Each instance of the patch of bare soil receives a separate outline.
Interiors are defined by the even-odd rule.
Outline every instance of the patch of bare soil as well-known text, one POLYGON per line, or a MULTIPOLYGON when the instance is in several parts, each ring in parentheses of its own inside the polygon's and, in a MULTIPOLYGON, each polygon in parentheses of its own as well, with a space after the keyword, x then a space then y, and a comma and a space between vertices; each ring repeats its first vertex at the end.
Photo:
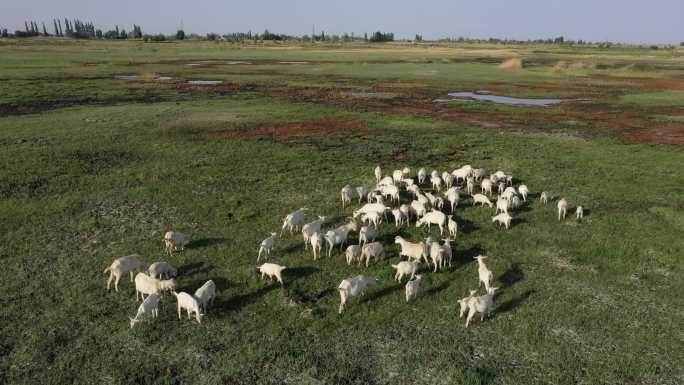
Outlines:
POLYGON ((623 137, 630 143, 644 143, 659 144, 684 145, 684 126, 674 127, 666 127, 630 130, 623 133, 623 137))
POLYGON ((283 143, 295 138, 301 137, 324 136, 332 133, 353 131, 363 129, 364 125, 360 120, 356 119, 325 118, 321 119, 299 122, 266 126, 261 126, 243 129, 214 132, 209 135, 216 138, 223 137, 234 137, 246 139, 265 139, 283 143))

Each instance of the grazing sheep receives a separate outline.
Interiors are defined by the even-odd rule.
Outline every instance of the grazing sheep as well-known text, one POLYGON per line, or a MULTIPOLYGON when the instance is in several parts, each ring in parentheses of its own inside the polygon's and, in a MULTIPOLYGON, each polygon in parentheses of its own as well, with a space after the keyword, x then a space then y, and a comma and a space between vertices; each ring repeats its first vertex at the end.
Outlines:
POLYGON ((467 328, 471 320, 477 312, 481 313, 481 321, 484 321, 485 312, 489 318, 493 305, 493 300, 495 292, 499 289, 495 287, 487 288, 487 294, 483 295, 484 296, 472 297, 468 302, 468 309, 469 311, 465 326, 467 328))
POLYGON ((406 190, 415 198, 416 197, 420 194, 421 194, 421 190, 419 186, 417 185, 409 185, 411 186, 407 186, 406 190))
POLYGON ((370 212, 365 214, 361 217, 362 223, 374 224, 373 225, 376 229, 381 221, 381 217, 380 213, 376 212, 370 212))
POLYGON ((438 242, 430 242, 430 258, 434 266, 434 272, 436 272, 443 266, 444 258, 443 250, 441 246, 438 242))
POLYGON ((114 260, 111 265, 104 270, 103 274, 110 273, 107 283, 107 290, 110 290, 111 281, 114 279, 115 292, 116 290, 118 293, 118 284, 120 277, 129 272, 131 281, 133 281, 133 272, 138 271, 142 271, 147 269, 147 265, 140 260, 140 256, 136 254, 121 257, 114 260))
POLYGON ((510 208, 515 209, 519 209, 522 205, 522 203, 520 199, 517 195, 515 195, 508 201, 510 202, 509 204, 510 208))
POLYGON ((365 259, 366 268, 368 266, 372 257, 375 261, 381 260, 384 255, 384 250, 382 244, 379 242, 374 242, 366 244, 362 247, 361 256, 359 262, 365 259))
POLYGON ((376 284, 377 280, 375 278, 359 275, 354 277, 343 280, 338 287, 341 302, 339 309, 339 315, 343 312, 347 300, 351 297, 359 297, 364 295, 364 293, 368 286, 376 284))
POLYGON ((404 220, 404 215, 400 209, 392 209, 391 211, 395 220, 395 225, 397 228, 401 226, 404 220))
POLYGON ((490 174, 489 179, 493 184, 494 184, 498 183, 500 179, 497 175, 493 174, 490 174))
POLYGON ((442 178, 446 186, 446 188, 451 188, 455 181, 454 179, 455 179, 451 174, 447 173, 442 177, 444 178, 442 178))
POLYGON ((451 265, 453 257, 453 251, 451 247, 451 245, 452 239, 448 238, 443 238, 444 243, 442 247, 443 255, 443 262, 447 262, 450 269, 451 265))
POLYGON ((364 185, 360 186, 359 186, 355 189, 357 193, 358 197, 358 203, 360 204, 363 198, 367 198, 369 191, 368 187, 364 185))
POLYGON ((475 183, 475 179, 472 177, 468 177, 466 183, 466 190, 469 195, 473 195, 474 191, 475 183))
POLYGON ((156 294, 160 294, 165 291, 173 291, 176 287, 176 283, 174 279, 166 280, 159 280, 149 276, 143 272, 139 272, 135 277, 136 301, 137 302, 139 293, 142 300, 145 299, 144 295, 156 294))
POLYGON ((583 217, 584 211, 582 206, 578 206, 576 209, 576 218, 577 220, 581 220, 583 217))
POLYGON ((424 183, 427 176, 427 173, 425 168, 420 168, 418 172, 418 182, 419 184, 423 184, 424 183))
POLYGON ((391 176, 387 176, 383 178, 382 178, 376 187, 387 186, 394 185, 394 180, 391 176))
POLYGON ((403 218, 401 219, 405 219, 407 225, 410 226, 410 218, 411 208, 410 206, 406 204, 402 204, 399 208, 399 212, 400 211, 403 218))
POLYGON ((453 219, 453 215, 450 215, 446 218, 448 218, 448 228, 450 236, 455 238, 457 235, 458 227, 457 222, 453 219))
POLYGON ((146 318, 154 318, 158 317, 158 299, 159 299, 157 294, 151 294, 144 300, 137 310, 136 316, 133 318, 129 317, 130 321, 130 327, 133 328, 135 324, 141 322, 146 318))
POLYGON ((200 288, 195 291, 194 296, 197 300, 200 306, 200 310, 207 311, 209 305, 212 305, 217 293, 216 286, 212 279, 203 284, 200 288))
POLYGON ((148 275, 154 278, 160 277, 158 278, 168 278, 177 276, 177 270, 171 266, 171 265, 164 261, 159 261, 161 262, 156 262, 151 265, 148 269, 148 275))
POLYGON ((402 170, 394 170, 392 174, 392 178, 395 184, 396 184, 400 183, 403 178, 404 174, 403 174, 402 170))
POLYGON ((559 201, 557 205, 558 211, 558 217, 559 221, 563 219, 565 219, 567 212, 568 207, 568 203, 564 198, 560 200, 559 201))
POLYGON ((376 230, 368 226, 362 226, 359 232, 359 244, 362 245, 369 242, 370 240, 374 241, 377 234, 376 230))
POLYGON ((352 219, 349 223, 341 226, 333 230, 327 232, 324 237, 327 242, 329 247, 328 252, 329 258, 332 254, 332 250, 335 245, 340 245, 340 250, 346 242, 349 232, 358 230, 358 225, 355 220, 352 219))
POLYGON ((428 200, 429 206, 433 207, 437 207, 437 200, 438 200, 436 196, 428 192, 427 191, 424 195, 428 200))
POLYGON ((348 264, 349 265, 350 265, 356 260, 358 260, 360 265, 361 261, 361 246, 359 245, 351 245, 349 246, 348 246, 345 252, 346 260, 348 264))
POLYGON ((508 213, 509 205, 509 201, 500 197, 497 199, 496 206, 496 215, 500 212, 504 213, 508 213))
POLYGON ((195 312, 195 317, 198 323, 201 323, 201 318, 205 315, 200 313, 200 304, 198 300, 193 296, 187 293, 183 292, 178 293, 174 291, 173 293, 177 300, 177 304, 178 316, 181 320, 181 310, 184 309, 187 311, 188 319, 191 319, 191 314, 195 312))
MULTIPOLYGON (((265 251, 266 255, 270 255, 270 251, 273 249, 277 235, 277 233, 273 232, 272 232, 270 236, 262 241, 259 248, 257 261, 258 263, 261 257, 265 251)), ((305 241, 305 249, 306 247, 306 239, 305 241)))
POLYGON ((402 170, 403 178, 408 178, 410 176, 410 172, 411 172, 410 168, 406 167, 405 166, 402 170))
POLYGON ((481 179, 487 175, 487 170, 483 168, 479 168, 472 171, 472 176, 474 179, 479 181, 481 179))
POLYGON ((493 217, 492 220, 493 223, 496 222, 500 225, 504 225, 507 230, 511 227, 510 226, 512 218, 508 213, 504 212, 493 217))
POLYGON ((383 196, 383 197, 391 199, 394 202, 399 202, 400 198, 400 194, 399 189, 396 185, 392 185, 388 186, 381 186, 380 191, 383 196))
POLYGON ((545 204, 549 203, 548 202, 551 198, 549 193, 545 191, 540 194, 540 199, 541 203, 545 204))
POLYGON ((450 204, 451 212, 453 213, 455 209, 458 205, 460 199, 460 195, 458 190, 453 187, 451 188, 445 192, 444 196, 446 197, 450 204))
POLYGON ((436 175, 431 177, 431 182, 433 189, 437 190, 435 191, 440 191, 442 180, 438 175, 436 175))
POLYGON ((394 279, 400 282, 404 275, 410 275, 410 279, 413 279, 415 275, 419 268, 420 261, 415 262, 407 261, 401 261, 395 265, 391 265, 392 268, 396 270, 394 279))
POLYGON ((430 199, 424 194, 418 194, 416 198, 416 200, 425 206, 428 207, 430 206, 430 199))
POLYGON ((484 284, 486 290, 489 290, 493 277, 492 271, 488 269, 483 259, 489 258, 486 256, 479 255, 474 258, 478 263, 478 267, 479 285, 484 284))
POLYGON ((472 196, 473 200, 473 205, 475 205, 479 203, 484 207, 485 204, 489 206, 491 208, 493 207, 493 203, 490 201, 488 197, 482 194, 476 194, 472 196))
POLYGON ((325 239, 323 235, 319 232, 315 232, 311 237, 310 240, 312 246, 313 258, 315 260, 321 257, 321 253, 323 246, 325 243, 325 239))
POLYGON ((376 178, 376 183, 379 183, 382 177, 382 171, 379 165, 377 166, 376 166, 374 170, 374 174, 376 178))
POLYGON ((422 276, 420 275, 416 275, 415 278, 408 281, 405 286, 405 297, 407 303, 416 298, 421 288, 421 284, 422 276))
POLYGON ((400 257, 405 256, 411 261, 419 261, 426 256, 425 244, 423 242, 415 243, 410 242, 399 236, 395 237, 395 243, 400 245, 401 249, 400 253, 400 257))
POLYGON ((400 181, 407 187, 415 185, 415 183, 413 179, 411 178, 404 178, 400 181))
POLYGON ((470 300, 473 298, 477 291, 475 290, 471 290, 468 297, 465 297, 457 301, 460 305, 460 309, 459 318, 462 318, 464 314, 465 314, 469 307, 470 300))
POLYGON ((190 236, 177 232, 169 231, 165 233, 163 241, 165 245, 165 250, 168 255, 171 255, 173 251, 178 249, 180 247, 181 250, 184 250, 185 245, 187 245, 190 241, 190 236))
POLYGON ((493 183, 490 179, 486 178, 482 180, 481 185, 481 191, 483 194, 485 193, 489 195, 490 197, 492 194, 492 189, 493 183))
POLYGON ((300 226, 303 226, 304 222, 305 213, 310 209, 308 208, 301 208, 287 215, 284 220, 281 231, 281 235, 287 227, 292 235, 294 230, 299 229, 300 226))
POLYGON ((524 202, 526 202, 527 195, 529 194, 529 190, 526 185, 521 185, 518 187, 518 191, 522 197, 524 202))
POLYGON ((261 274, 261 280, 266 276, 270 279, 274 278, 282 285, 284 285, 282 277, 282 271, 288 267, 270 263, 265 263, 257 268, 261 274))
POLYGON ((506 187, 505 183, 501 182, 499 182, 498 185, 498 189, 497 194, 500 195, 504 192, 506 187))
POLYGON ((345 185, 340 192, 340 195, 343 209, 345 208, 346 204, 350 204, 353 196, 353 190, 351 186, 349 185, 345 185))
POLYGON ((415 214, 416 218, 420 218, 424 216, 426 214, 427 210, 426 206, 422 202, 415 200, 411 202, 410 207, 414 214, 415 214))
POLYGON ((455 182, 458 183, 460 179, 462 181, 469 177, 470 173, 471 172, 467 169, 461 168, 454 170, 451 174, 454 179, 455 182))
POLYGON ((372 212, 383 213, 384 215, 386 211, 390 210, 390 207, 385 206, 384 204, 378 203, 367 203, 358 210, 353 212, 353 218, 357 218, 362 215, 372 212))
POLYGON ((319 216, 318 219, 303 225, 302 230, 303 240, 304 238, 305 251, 308 247, 309 242, 310 244, 310 239, 312 235, 321 231, 322 226, 325 222, 326 218, 325 216, 319 216))
POLYGON ((440 234, 443 235, 444 228, 447 223, 447 218, 445 214, 441 212, 437 211, 430 211, 421 218, 416 222, 416 227, 420 227, 424 225, 427 225, 428 232, 430 229, 430 225, 434 224, 438 225, 440 229, 440 234))

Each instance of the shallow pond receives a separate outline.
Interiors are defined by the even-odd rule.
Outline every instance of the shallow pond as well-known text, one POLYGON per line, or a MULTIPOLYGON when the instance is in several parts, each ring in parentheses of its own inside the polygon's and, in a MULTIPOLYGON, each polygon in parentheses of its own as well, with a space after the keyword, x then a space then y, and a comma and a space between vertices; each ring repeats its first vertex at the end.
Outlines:
MULTIPOLYGON (((448 96, 455 98, 465 98, 484 101, 488 101, 500 104, 513 105, 543 106, 554 105, 563 102, 559 99, 542 99, 520 98, 492 95, 487 92, 486 94, 469 92, 457 92, 455 93, 449 93, 448 96)), ((437 99, 436 102, 447 102, 455 99, 437 99)))
POLYGON ((221 84, 224 82, 221 80, 191 80, 187 81, 187 84, 196 85, 216 85, 221 84))

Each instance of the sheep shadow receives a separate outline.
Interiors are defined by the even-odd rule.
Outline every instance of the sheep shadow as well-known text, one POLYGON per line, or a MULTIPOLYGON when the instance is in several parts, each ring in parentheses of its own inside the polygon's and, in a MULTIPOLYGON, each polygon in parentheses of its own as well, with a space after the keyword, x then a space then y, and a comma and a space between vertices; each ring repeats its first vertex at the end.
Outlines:
MULTIPOLYGON (((587 216, 591 215, 591 209, 585 208, 583 206, 583 217, 587 217, 587 216)), ((577 206, 568 209, 568 215, 572 214, 572 217, 575 218, 575 214, 577 207, 577 206)), ((581 219, 578 220, 581 221, 581 219)))
POLYGON ((518 296, 496 306, 495 311, 493 317, 496 317, 497 314, 505 313, 513 310, 519 306, 523 302, 528 299, 531 295, 535 293, 535 290, 527 290, 527 291, 518 296))
POLYGON ((298 267, 288 268, 284 271, 285 275, 290 279, 288 280, 294 281, 314 274, 320 271, 321 269, 315 267, 307 266, 298 267))
POLYGON ((221 297, 223 296, 217 296, 211 311, 220 314, 226 313, 232 311, 237 311, 259 300, 259 299, 273 290, 281 286, 276 282, 262 287, 252 292, 237 295, 227 299, 221 297))
POLYGON ((430 287, 429 289, 425 291, 425 295, 426 297, 430 297, 439 293, 446 289, 450 286, 451 282, 450 281, 446 281, 439 284, 440 285, 430 287))
POLYGON ((455 270, 462 266, 473 262, 475 257, 479 255, 486 255, 485 250, 479 245, 475 245, 463 250, 455 250, 453 261, 455 265, 455 270))
POLYGON ((185 276, 189 276, 193 275, 207 272, 212 270, 216 267, 214 265, 210 265, 204 266, 206 264, 203 262, 192 262, 183 265, 178 268, 177 275, 178 277, 185 276))
POLYGON ((392 285, 388 286, 376 291, 371 292, 370 294, 366 296, 362 302, 370 302, 378 299, 388 295, 392 293, 402 289, 405 285, 401 283, 397 283, 392 285))
POLYGON ((229 288, 236 286, 234 283, 222 277, 212 277, 206 280, 198 280, 194 281, 189 284, 183 285, 184 292, 192 293, 203 285, 208 281, 211 280, 215 283, 217 291, 219 293, 229 288))
POLYGON ((480 228, 476 223, 470 220, 460 217, 459 216, 456 220, 458 225, 458 232, 461 233, 467 234, 471 233, 480 228))
POLYGON ((202 248, 224 243, 226 240, 225 238, 213 237, 215 238, 210 237, 208 238, 203 238, 195 240, 192 241, 188 243, 187 247, 192 249, 197 248, 202 248))
POLYGON ((523 280, 525 278, 525 274, 521 269, 519 263, 515 263, 509 267, 498 279, 502 283, 501 288, 502 289, 508 288, 512 286, 516 283, 523 280))

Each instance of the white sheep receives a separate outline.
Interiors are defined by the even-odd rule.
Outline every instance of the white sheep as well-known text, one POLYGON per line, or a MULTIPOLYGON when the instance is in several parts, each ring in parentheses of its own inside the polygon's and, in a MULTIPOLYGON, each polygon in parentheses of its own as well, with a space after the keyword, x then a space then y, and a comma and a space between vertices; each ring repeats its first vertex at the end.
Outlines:
POLYGON ((422 202, 415 200, 411 202, 410 207, 411 210, 416 218, 420 218, 426 214, 427 210, 426 206, 422 202))
POLYGON ((377 280, 375 278, 361 275, 359 275, 354 277, 343 280, 338 287, 341 302, 339 309, 340 315, 343 311, 347 300, 351 297, 359 297, 364 295, 364 293, 368 286, 376 284, 377 280))
POLYGON ((260 259, 262 255, 262 253, 266 253, 266 255, 270 255, 270 251, 273 249, 277 235, 277 233, 273 232, 271 232, 269 237, 263 240, 260 245, 258 252, 257 263, 260 259))
POLYGON ((291 234, 297 229, 304 224, 305 213, 310 210, 308 208, 301 208, 287 215, 284 219, 281 231, 281 235, 287 227, 291 234))
POLYGON ((495 293, 498 288, 492 287, 487 289, 487 294, 483 295, 484 296, 473 297, 468 301, 468 305, 469 311, 465 326, 467 328, 471 320, 477 312, 481 313, 481 321, 483 321, 485 314, 490 317, 493 306, 493 300, 495 293))
POLYGON ((473 205, 475 205, 479 203, 484 207, 485 204, 489 206, 491 208, 493 207, 493 203, 490 201, 488 197, 482 194, 476 194, 472 196, 473 201, 473 205))
POLYGON ((522 197, 524 202, 526 202, 527 195, 529 194, 529 190, 527 186, 523 184, 518 187, 518 191, 522 197))
POLYGON ((403 212, 399 208, 397 209, 392 209, 391 211, 393 216, 395 220, 395 225, 398 229, 403 223, 405 218, 403 212))
POLYGON ((392 174, 392 178, 395 184, 396 184, 400 183, 403 178, 404 174, 403 174, 402 170, 394 170, 392 174))
POLYGON ((515 195, 510 199, 509 204, 510 208, 515 209, 517 209, 521 207, 522 205, 522 203, 520 199, 517 195, 515 195))
POLYGON ((421 190, 419 186, 417 185, 410 185, 409 187, 408 185, 406 189, 414 198, 418 196, 418 194, 421 194, 421 190))
POLYGON ((501 182, 499 182, 498 185, 498 189, 497 194, 500 195, 504 192, 506 187, 505 183, 501 182))
POLYGON ((492 220, 493 224, 495 221, 499 226, 503 225, 507 229, 509 229, 511 224, 512 218, 507 212, 504 212, 493 217, 492 220))
POLYGON ((197 300, 200 306, 200 309, 206 312, 209 305, 213 305, 214 300, 217 294, 216 284, 212 280, 208 280, 210 281, 205 282, 202 286, 195 291, 194 296, 197 300))
POLYGON ((360 228, 359 235, 359 244, 362 245, 369 242, 370 241, 374 241, 377 234, 376 230, 371 227, 367 226, 363 226, 360 228))
POLYGON ((410 279, 413 279, 415 275, 419 268, 420 261, 415 262, 407 261, 400 261, 397 265, 392 264, 391 267, 396 270, 394 279, 400 282, 404 275, 410 275, 410 279))
POLYGON ((361 246, 359 245, 351 245, 349 246, 348 246, 345 252, 346 262, 347 260, 348 265, 351 265, 354 261, 358 260, 360 265, 361 261, 361 246))
POLYGON ((450 236, 455 238, 457 235, 458 227, 457 222, 453 219, 453 215, 449 215, 448 217, 447 215, 448 221, 448 228, 450 236))
POLYGON ((444 195, 450 203, 451 212, 454 212, 456 206, 457 207, 458 206, 460 198, 460 194, 459 192, 455 187, 451 187, 450 189, 446 191, 444 195))
POLYGON ((478 263, 478 267, 479 285, 484 284, 486 290, 489 290, 493 277, 492 271, 488 269, 484 261, 484 260, 488 258, 487 256, 478 255, 478 256, 474 258, 478 263))
POLYGON ((177 306, 178 316, 181 320, 181 310, 184 309, 187 311, 188 319, 192 318, 191 317, 191 313, 195 313, 195 317, 198 323, 201 323, 201 318, 205 315, 200 313, 200 304, 198 300, 193 296, 187 293, 183 292, 178 293, 174 291, 173 293, 177 300, 177 306))
POLYGON ((444 259, 443 250, 441 246, 438 242, 430 242, 430 252, 429 256, 434 266, 434 272, 437 272, 443 265, 444 259))
POLYGON ((399 202, 400 196, 399 188, 395 185, 390 185, 388 186, 380 186, 380 191, 383 196, 383 197, 391 199, 394 202, 399 202))
POLYGON ((391 176, 388 176, 384 177, 378 182, 376 187, 387 186, 394 185, 394 180, 391 176))
POLYGON ((576 219, 579 220, 583 218, 584 211, 582 206, 578 206, 576 209, 576 219))
POLYGON ((265 263, 257 268, 261 274, 261 279, 264 279, 265 276, 269 278, 269 280, 274 278, 282 285, 284 285, 282 277, 282 271, 288 267, 272 263, 265 263))
POLYGON ((316 260, 316 259, 321 257, 321 252, 325 243, 325 239, 323 235, 319 232, 315 232, 310 238, 310 240, 312 247, 313 259, 316 260))
POLYGON ((399 208, 400 211, 403 218, 406 222, 406 224, 410 226, 410 222, 411 206, 410 206, 406 204, 402 204, 399 208))
POLYGON ((559 201, 557 205, 558 211, 558 217, 559 221, 563 219, 565 219, 567 212, 568 207, 568 203, 564 198, 560 200, 559 201))
POLYGON ((363 198, 367 198, 369 191, 368 187, 364 185, 360 186, 359 186, 355 189, 357 193, 358 197, 358 201, 359 205, 361 203, 363 198))
POLYGON ((379 183, 382 177, 382 171, 379 165, 377 166, 376 166, 374 170, 374 174, 376 178, 376 183, 379 183))
POLYGON ((490 179, 486 178, 482 180, 481 185, 481 191, 483 194, 485 193, 489 195, 490 197, 492 194, 492 189, 493 183, 490 179))
POLYGON ((359 209, 353 212, 353 218, 357 218, 362 215, 371 212, 385 213, 387 211, 391 209, 383 204, 377 203, 367 203, 359 209))
POLYGON ((133 273, 136 271, 142 271, 147 269, 147 265, 140 260, 140 256, 136 254, 121 257, 114 260, 111 265, 104 270, 103 274, 109 273, 110 275, 107 284, 107 290, 110 290, 110 284, 114 278, 114 283, 115 289, 118 293, 118 283, 120 279, 124 274, 129 273, 131 281, 133 281, 133 273))
POLYGON ((361 256, 359 262, 365 259, 366 268, 367 266, 368 268, 371 258, 375 260, 375 261, 382 260, 384 253, 383 245, 379 242, 374 242, 366 244, 362 247, 361 256))
POLYGON ((446 188, 451 188, 454 183, 455 179, 450 173, 444 173, 442 177, 443 180, 446 186, 446 188))
POLYGON ((351 186, 350 185, 346 185, 341 189, 340 194, 343 209, 345 208, 346 204, 350 204, 353 196, 353 190, 351 186))
POLYGON ((437 211, 430 211, 421 218, 416 222, 416 227, 420 227, 426 225, 429 232, 431 224, 439 225, 440 233, 442 236, 444 228, 447 223, 447 218, 445 214, 441 212, 437 211))
POLYGON ((177 232, 169 231, 165 233, 163 241, 165 245, 165 250, 168 255, 171 255, 173 251, 179 248, 184 251, 184 247, 190 242, 190 236, 177 232))
POLYGON ((400 236, 395 236, 395 243, 400 245, 401 249, 400 253, 400 257, 405 256, 411 261, 419 261, 426 256, 425 244, 422 242, 416 243, 410 242, 406 240, 400 236))
POLYGON ((426 207, 429 207, 430 205, 430 201, 426 194, 418 194, 415 199, 426 207))
POLYGON ((332 256, 332 250, 335 245, 340 245, 340 250, 346 242, 349 232, 358 230, 358 225, 355 220, 352 219, 348 224, 340 226, 333 230, 327 232, 324 237, 327 242, 329 247, 328 252, 328 256, 332 256))
POLYGON ((361 219, 362 223, 365 223, 372 224, 376 229, 381 221, 381 214, 377 212, 370 212, 365 214, 363 214, 361 219))
POLYGON ((509 206, 510 204, 508 200, 501 198, 503 197, 498 197, 496 203, 496 214, 500 213, 500 212, 504 213, 508 213, 509 206))
POLYGON ((477 291, 475 290, 471 290, 469 294, 469 296, 463 298, 457 301, 460 305, 460 309, 459 318, 462 318, 463 316, 469 308, 469 304, 471 299, 474 297, 477 291))
POLYGON ((447 262, 450 269, 451 265, 453 257, 453 251, 451 247, 451 245, 452 239, 448 238, 443 238, 444 243, 442 247, 443 255, 443 262, 447 262))
POLYGON ((444 206, 444 200, 440 197, 435 197, 435 201, 433 205, 434 208, 435 206, 438 210, 442 210, 444 206))
POLYGON ((472 176, 475 180, 479 180, 486 176, 487 174, 487 170, 483 168, 479 168, 472 171, 472 176))
POLYGON ((468 169, 461 168, 454 170, 451 174, 453 177, 455 182, 458 183, 460 179, 462 181, 469 177, 470 172, 468 169))
POLYGON ((161 262, 156 262, 151 265, 148 269, 148 275, 154 278, 160 277, 158 278, 168 278, 177 276, 177 270, 168 263, 164 261, 159 261, 161 262))
POLYGON ((173 291, 176 287, 176 283, 174 279, 166 280, 159 280, 149 276, 143 272, 140 272, 135 276, 136 302, 139 294, 142 300, 144 300, 146 295, 155 294, 159 294, 165 291, 173 291))
POLYGON ((410 176, 410 172, 411 172, 410 168, 406 167, 405 166, 402 170, 403 178, 408 178, 410 176))
POLYGON ((430 180, 433 188, 434 189, 437 191, 440 191, 442 180, 440 176, 438 175, 433 175, 430 180))
POLYGON ((325 223, 326 217, 324 216, 319 216, 318 219, 303 225, 302 230, 303 240, 304 238, 305 251, 308 247, 309 242, 310 244, 310 239, 313 234, 321 232, 322 225, 325 223))
POLYGON ((416 185, 414 179, 412 178, 406 178, 406 177, 401 180, 401 181, 408 189, 408 187, 416 185))
POLYGON ((141 322, 146 318, 154 318, 158 317, 158 300, 159 298, 157 294, 151 294, 144 300, 137 310, 136 316, 133 318, 129 317, 130 321, 130 327, 133 328, 135 324, 141 322))
POLYGON ((545 191, 540 194, 540 202, 546 205, 551 198, 550 193, 549 193, 545 191))
POLYGON ((419 184, 423 184, 424 183, 427 176, 427 172, 425 168, 420 168, 418 172, 418 182, 419 184))
POLYGON ((408 281, 405 286, 405 297, 407 303, 416 298, 421 288, 421 284, 422 276, 420 275, 416 275, 415 278, 408 281))
POLYGON ((466 183, 466 190, 469 195, 473 195, 475 186, 475 179, 472 177, 468 177, 466 183))

